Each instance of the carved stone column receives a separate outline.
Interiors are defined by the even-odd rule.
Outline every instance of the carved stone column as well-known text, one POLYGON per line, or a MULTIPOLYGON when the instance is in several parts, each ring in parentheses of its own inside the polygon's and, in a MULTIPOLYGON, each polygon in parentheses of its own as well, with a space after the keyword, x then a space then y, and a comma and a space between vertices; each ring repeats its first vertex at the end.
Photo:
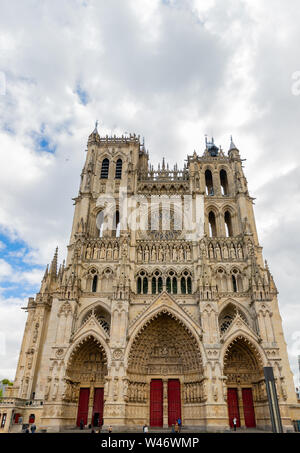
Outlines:
POLYGON ((164 428, 168 428, 168 379, 163 379, 163 426, 164 428))

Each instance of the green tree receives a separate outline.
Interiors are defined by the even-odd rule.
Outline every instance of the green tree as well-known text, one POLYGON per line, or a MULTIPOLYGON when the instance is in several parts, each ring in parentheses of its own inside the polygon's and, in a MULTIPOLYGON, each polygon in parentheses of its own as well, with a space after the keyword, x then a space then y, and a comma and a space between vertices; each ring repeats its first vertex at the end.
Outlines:
POLYGON ((11 386, 14 384, 8 379, 4 379, 0 382, 4 385, 8 385, 11 386))

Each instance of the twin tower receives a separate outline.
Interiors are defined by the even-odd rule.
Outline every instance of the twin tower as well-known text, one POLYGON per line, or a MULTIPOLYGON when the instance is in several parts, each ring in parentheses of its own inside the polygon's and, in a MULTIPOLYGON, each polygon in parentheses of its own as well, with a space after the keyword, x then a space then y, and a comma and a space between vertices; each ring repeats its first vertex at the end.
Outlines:
POLYGON ((224 431, 231 426, 233 418, 237 418, 237 426, 270 430, 271 424, 263 367, 273 367, 282 422, 284 431, 292 429, 292 420, 296 418, 297 404, 277 300, 277 290, 258 241, 252 199, 249 194, 239 151, 231 140, 230 149, 225 153, 212 142, 206 141, 206 149, 201 157, 195 152, 188 157, 183 169, 169 167, 164 161, 155 169, 149 162, 149 156, 138 136, 101 137, 96 127, 88 139, 86 160, 81 176, 79 193, 75 199, 75 210, 67 260, 58 268, 56 251, 50 267, 46 269, 39 293, 28 301, 28 315, 14 385, 1 403, 1 431, 18 431, 20 416, 24 424, 34 422, 40 430, 57 431, 74 428, 82 423, 87 426, 113 425, 113 430, 139 430, 146 422, 150 427, 167 428, 181 418, 184 427, 201 431, 224 431))

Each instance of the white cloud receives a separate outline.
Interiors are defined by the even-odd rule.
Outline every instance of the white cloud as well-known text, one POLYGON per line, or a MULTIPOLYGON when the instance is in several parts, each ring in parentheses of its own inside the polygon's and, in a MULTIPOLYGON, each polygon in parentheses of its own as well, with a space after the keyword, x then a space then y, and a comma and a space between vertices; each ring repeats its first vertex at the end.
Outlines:
POLYGON ((9 263, 2 259, 0 259, 0 280, 7 279, 11 276, 13 271, 12 268, 9 263))
POLYGON ((18 359, 26 320, 26 312, 20 308, 26 306, 26 301, 18 298, 13 298, 5 299, 0 296, 0 335, 1 339, 0 362, 1 363, 0 370, 0 380, 4 378, 14 379, 18 359))

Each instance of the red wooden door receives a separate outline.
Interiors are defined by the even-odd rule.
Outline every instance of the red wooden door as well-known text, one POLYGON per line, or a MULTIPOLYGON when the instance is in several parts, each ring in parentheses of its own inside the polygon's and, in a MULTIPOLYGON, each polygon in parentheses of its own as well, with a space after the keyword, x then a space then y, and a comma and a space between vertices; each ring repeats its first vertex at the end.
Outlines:
POLYGON ((79 400, 78 407, 77 422, 77 426, 80 426, 80 422, 82 418, 85 426, 87 424, 88 414, 88 409, 89 399, 90 389, 88 388, 80 388, 79 400))
POLYGON ((177 379, 172 379, 168 380, 168 423, 170 427, 173 423, 175 425, 176 421, 177 421, 179 417, 181 420, 181 404, 180 385, 180 381, 177 379))
POLYGON ((95 388, 94 391, 93 413, 92 422, 93 426, 102 426, 103 424, 103 418, 104 398, 104 389, 102 388, 95 388))
POLYGON ((238 393, 236 388, 228 388, 227 393, 228 414, 230 427, 233 427, 233 418, 235 417, 237 420, 237 427, 240 427, 240 419, 238 403, 238 393))
POLYGON ((252 392, 252 388, 243 388, 242 391, 243 407, 245 422, 246 427, 256 427, 255 415, 254 408, 252 392))
POLYGON ((159 427, 163 426, 163 384, 162 380, 156 379, 151 380, 150 387, 150 426, 159 427))

